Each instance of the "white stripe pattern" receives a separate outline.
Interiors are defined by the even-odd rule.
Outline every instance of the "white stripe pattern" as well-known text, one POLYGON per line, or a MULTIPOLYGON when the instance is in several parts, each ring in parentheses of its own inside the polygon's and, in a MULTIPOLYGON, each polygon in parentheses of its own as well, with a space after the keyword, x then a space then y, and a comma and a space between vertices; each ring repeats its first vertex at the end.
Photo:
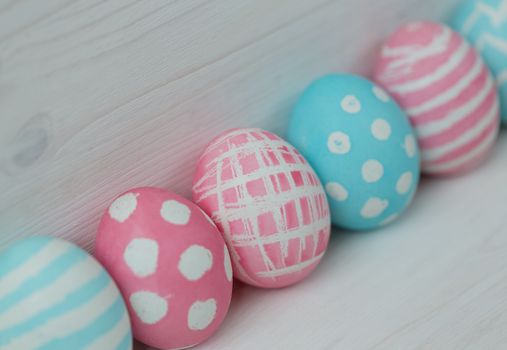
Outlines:
POLYGON ((487 80, 487 81, 481 90, 472 98, 465 103, 456 108, 450 112, 443 118, 432 121, 415 127, 416 132, 419 138, 425 138, 445 131, 464 119, 484 102, 488 97, 492 90, 496 89, 493 78, 489 74, 487 80))
POLYGON ((384 78, 392 58, 382 56, 375 71, 376 78, 389 91, 393 93, 404 108, 413 126, 419 142, 423 172, 447 173, 462 169, 467 169, 467 164, 461 163, 465 156, 488 135, 491 129, 498 127, 496 123, 499 118, 499 105, 495 81, 484 61, 475 48, 468 44, 465 39, 442 24, 434 22, 426 22, 416 27, 404 26, 387 40, 388 46, 404 45, 408 42, 421 43, 416 48, 424 51, 427 45, 434 45, 435 38, 441 36, 441 31, 450 31, 452 35, 444 50, 439 55, 413 66, 411 72, 398 72, 389 79, 384 78), (445 167, 443 163, 449 160, 460 159, 457 167, 445 167))
POLYGON ((321 192, 318 187, 313 187, 309 189, 306 187, 298 187, 289 193, 285 192, 279 193, 279 197, 272 199, 269 203, 269 207, 264 201, 260 201, 250 197, 239 198, 238 202, 227 205, 227 211, 222 218, 220 218, 221 221, 226 220, 230 221, 243 219, 247 211, 251 213, 253 217, 266 213, 270 213, 273 207, 281 207, 286 203, 292 201, 295 196, 300 195, 296 198, 302 198, 306 196, 319 196, 321 192))
MULTIPOLYGON (((97 277, 102 271, 101 267, 90 257, 86 257, 83 261, 78 262, 58 277, 58 279, 44 288, 38 290, 2 314, 3 319, 9 320, 9 327, 22 323, 36 315, 43 310, 48 309, 62 301, 70 293, 79 289, 83 285, 76 285, 76 275, 81 274, 85 274, 92 277, 97 277), (44 303, 39 301, 44 300, 44 303)), ((5 330, 0 328, 0 331, 5 330)))
POLYGON ((35 276, 43 269, 57 258, 60 257, 54 253, 59 252, 63 249, 65 252, 69 251, 69 246, 61 240, 53 240, 43 247, 28 260, 16 268, 12 270, 5 276, 0 279, 0 299, 13 292, 26 281, 35 276))
MULTIPOLYGON (((223 223, 220 219, 225 213, 224 211, 225 207, 224 203, 224 199, 222 195, 218 195, 219 185, 218 181, 222 178, 222 168, 223 162, 216 163, 216 174, 217 182, 216 186, 217 194, 218 210, 212 213, 212 217, 218 218, 218 222, 222 225, 223 231, 228 234, 223 235, 229 248, 230 247, 229 251, 231 259, 236 269, 238 274, 246 281, 250 283, 256 284, 256 281, 252 278, 249 275, 245 270, 240 262, 240 258, 238 252, 233 248, 234 246, 232 243, 231 236, 230 234, 231 230, 229 221, 224 220, 223 223)), ((209 177, 208 173, 202 179, 209 177)), ((195 201, 199 204, 199 199, 195 201)))
POLYGON ((444 78, 458 67, 472 48, 467 42, 463 41, 459 48, 446 63, 442 65, 434 72, 417 79, 399 84, 395 84, 390 87, 390 91, 393 93, 406 94, 424 89, 444 78))
POLYGON ((475 61, 474 65, 460 81, 456 84, 451 85, 450 88, 435 97, 431 99, 426 101, 418 106, 407 108, 406 112, 412 117, 416 118, 424 113, 428 112, 441 106, 451 101, 455 98, 467 88, 470 84, 473 81, 482 73, 485 67, 481 59, 477 58, 475 61))
POLYGON ((130 323, 128 313, 124 312, 120 320, 113 328, 89 345, 85 350, 99 350, 110 349, 112 350, 117 348, 122 340, 123 340, 124 336, 128 334, 130 327, 130 323), (111 344, 111 340, 118 340, 117 344, 111 344))
MULTIPOLYGON (((321 232, 319 231, 325 230, 328 225, 328 220, 325 218, 316 221, 309 225, 304 226, 304 227, 294 231, 283 232, 261 237, 259 240, 262 244, 270 244, 272 243, 288 241, 295 238, 299 238, 302 239, 306 237, 311 236, 316 232, 321 232)), ((237 247, 246 246, 250 246, 253 239, 251 235, 246 234, 244 235, 233 235, 232 240, 233 244, 237 247)))
POLYGON ((497 119, 499 108, 498 100, 495 100, 488 112, 484 117, 471 128, 452 141, 445 144, 439 147, 425 150, 422 154, 422 160, 427 162, 435 160, 444 156, 460 147, 465 145, 480 136, 482 132, 483 132, 494 123, 497 119))
POLYGON ((292 273, 298 272, 315 263, 321 260, 324 254, 324 253, 320 254, 320 255, 313 257, 298 264, 287 267, 280 269, 275 270, 258 272, 257 275, 261 277, 276 277, 286 275, 292 273))
POLYGON ((471 151, 457 158, 447 162, 438 164, 430 165, 425 166, 426 171, 431 172, 437 172, 446 171, 450 170, 455 169, 475 159, 479 159, 486 152, 487 152, 495 141, 498 133, 498 129, 495 129, 478 146, 471 151))
MULTIPOLYGON (((287 171, 306 171, 308 168, 308 166, 304 164, 290 164, 284 165, 282 164, 277 166, 272 166, 268 169, 258 170, 254 172, 248 174, 244 174, 240 177, 228 180, 223 186, 222 184, 221 190, 224 191, 236 188, 245 182, 249 182, 257 180, 262 180, 265 176, 269 176, 271 174, 278 174, 287 171)), ((196 199, 197 202, 216 193, 216 187, 212 185, 205 187, 201 187, 202 194, 196 199)), ((207 174, 207 178, 210 176, 216 176, 216 172, 210 172, 207 174)))
MULTIPOLYGON (((116 301, 119 295, 114 283, 110 282, 107 287, 97 294, 94 298, 89 300, 88 302, 72 311, 50 320, 41 326, 15 339, 4 347, 0 347, 0 350, 18 349, 29 350, 34 350, 51 340, 58 334, 59 339, 76 332, 88 325, 96 319, 116 301), (91 305, 100 305, 105 307, 92 307, 91 305)), ((82 287, 73 285, 72 287, 82 287)))
POLYGON ((489 33, 485 33, 480 36, 476 43, 476 48, 480 51, 484 50, 485 47, 489 45, 500 52, 504 54, 507 54, 507 41, 503 38, 495 36, 489 33))
POLYGON ((507 82, 507 70, 503 70, 498 76, 497 80, 497 84, 500 88, 501 87, 507 82))
POLYGON ((392 60, 389 64, 387 71, 393 71, 401 67, 408 69, 414 64, 421 60, 444 53, 452 36, 452 31, 445 27, 441 34, 435 38, 434 38, 432 42, 426 46, 414 45, 392 48, 387 46, 383 48, 382 53, 383 57, 400 57, 396 60, 392 60))
POLYGON ((472 28, 479 19, 480 19, 481 15, 485 15, 490 18, 491 22, 497 27, 507 20, 507 0, 503 0, 498 4, 498 8, 495 8, 484 3, 477 3, 475 9, 472 14, 467 20, 464 24, 462 31, 466 34, 469 33, 472 28))
MULTIPOLYGON (((302 225, 302 211, 300 203, 296 200, 302 197, 300 195, 290 191, 285 194, 280 190, 281 186, 278 177, 275 177, 278 186, 278 192, 274 187, 271 181, 266 181, 269 175, 278 173, 282 170, 271 170, 275 167, 271 162, 269 157, 263 157, 261 150, 272 150, 279 164, 286 164, 278 153, 280 147, 286 146, 286 143, 280 140, 273 141, 264 137, 264 147, 259 149, 255 144, 247 143, 246 148, 237 153, 244 152, 247 154, 253 152, 260 167, 256 172, 261 174, 268 194, 263 200, 264 204, 270 205, 280 194, 286 198, 288 203, 294 201, 296 205, 297 217, 300 225, 302 225), (262 163, 268 166, 262 168, 262 163)), ((263 237, 259 234, 261 230, 258 226, 257 217, 259 213, 253 211, 245 212, 249 223, 257 226, 254 230, 254 238, 253 245, 262 246, 262 250, 265 251, 262 242, 263 237)), ((274 211, 276 225, 282 233, 287 230, 286 225, 286 217, 278 212, 274 211)), ((240 199, 255 200, 249 193, 246 187, 246 181, 237 187, 241 191, 240 199)), ((280 241, 282 253, 285 257, 288 253, 288 242, 280 241)), ((292 190, 297 188, 291 176, 284 171, 284 172, 292 190)), ((233 157, 236 163, 234 168, 241 171, 240 178, 244 178, 239 161, 239 157, 233 157)), ((296 238, 299 238, 302 245, 299 249, 304 249, 305 242, 302 235, 304 233, 299 230, 300 235, 296 238)), ((265 257, 269 262, 265 261, 266 265, 271 267, 272 270, 276 269, 271 261, 265 252, 265 257)), ((309 185, 309 181, 305 181, 305 185, 309 185)), ((308 171, 308 165, 303 169, 308 171)), ((298 155, 294 154, 295 160, 298 155)), ((315 232, 311 233, 314 237, 315 232)))
MULTIPOLYGON (((261 140, 253 139, 249 141, 249 145, 253 148, 257 148, 266 150, 269 146, 271 148, 275 147, 281 154, 293 155, 290 151, 285 151, 279 148, 288 145, 282 140, 261 140)), ((213 159, 213 164, 219 164, 228 159, 238 156, 238 149, 235 147, 230 147, 229 149, 213 159)), ((194 185, 194 187, 198 187, 202 186, 205 181, 216 176, 216 170, 214 171, 211 169, 206 175, 200 178, 194 185)), ((286 164, 287 166, 294 167, 290 170, 301 170, 302 164, 286 164)), ((206 153, 209 153, 214 150, 214 148, 218 146, 215 142, 209 146, 206 153)), ((282 172, 285 168, 280 169, 274 169, 278 172, 282 172)), ((227 183, 228 184, 235 179, 229 179, 227 183)), ((253 175, 251 174, 241 174, 244 176, 253 175)), ((231 137, 237 136, 233 132, 231 137)), ((234 184, 238 185, 240 182, 239 180, 234 184)), ((284 161, 280 164, 284 165, 284 161)), ((252 181, 252 178, 247 179, 252 181)), ((256 177, 256 179, 260 177, 256 177)))

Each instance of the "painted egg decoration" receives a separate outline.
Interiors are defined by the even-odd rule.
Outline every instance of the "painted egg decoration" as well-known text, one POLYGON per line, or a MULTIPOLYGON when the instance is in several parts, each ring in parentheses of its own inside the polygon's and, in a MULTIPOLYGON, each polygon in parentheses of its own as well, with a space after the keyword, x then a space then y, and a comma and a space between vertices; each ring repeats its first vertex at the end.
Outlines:
POLYGON ((507 124, 507 0, 468 0, 461 3, 451 23, 452 27, 470 41, 481 55, 494 74, 500 95, 500 100, 502 119, 503 124, 507 124))
POLYGON ((288 139, 311 163, 324 185, 328 196, 333 224, 350 230, 364 230, 373 229, 394 221, 408 206, 417 188, 419 177, 419 151, 413 131, 404 113, 385 91, 368 80, 358 76, 346 74, 330 74, 314 81, 304 92, 295 106, 288 129, 288 139))
POLYGON ((0 350, 59 350, 76 349, 101 350, 132 350, 132 338, 128 313, 123 300, 113 280, 100 264, 91 256, 76 246, 66 241, 50 237, 38 236, 17 241, 0 252, 0 350))
POLYGON ((375 69, 375 80, 387 89, 406 111, 415 130, 421 151, 422 171, 428 174, 439 175, 455 174, 471 169, 481 162, 489 153, 497 137, 499 126, 499 102, 494 79, 478 53, 461 36, 445 25, 431 22, 414 22, 401 27, 387 39, 383 47, 375 69))
POLYGON ((234 275, 245 283, 264 288, 280 288, 299 282, 311 273, 320 261, 327 247, 330 233, 330 221, 328 205, 323 187, 312 168, 295 148, 279 137, 265 130, 248 128, 228 130, 210 142, 198 162, 193 184, 193 198, 214 221, 222 233, 229 247, 234 270, 234 275))
POLYGON ((225 317, 230 304, 232 289, 232 268, 227 248, 217 228, 206 214, 190 201, 164 189, 147 187, 133 189, 117 197, 108 208, 101 220, 96 239, 95 254, 117 282, 127 304, 131 317, 134 337, 147 345, 166 350, 186 348, 203 342, 217 330, 225 317))

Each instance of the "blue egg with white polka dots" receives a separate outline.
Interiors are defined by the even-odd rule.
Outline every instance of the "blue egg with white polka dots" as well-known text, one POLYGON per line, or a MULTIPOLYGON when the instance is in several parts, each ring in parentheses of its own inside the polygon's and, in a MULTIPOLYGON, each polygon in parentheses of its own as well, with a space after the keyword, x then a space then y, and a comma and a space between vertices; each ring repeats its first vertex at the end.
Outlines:
POLYGON ((418 185, 420 169, 420 158, 415 136, 406 115, 386 92, 368 80, 358 76, 343 74, 333 74, 322 77, 311 84, 304 92, 295 106, 288 130, 288 139, 306 158, 316 171, 325 187, 330 205, 333 224, 347 229, 358 230, 366 230, 376 228, 394 221, 409 205, 418 185))
MULTIPOLYGON (((507 125, 507 0, 466 0, 461 3, 451 21, 451 26, 472 43, 482 56, 495 77, 498 85, 501 106, 502 120, 503 125, 507 125)), ((453 56, 449 64, 457 60, 453 56)))

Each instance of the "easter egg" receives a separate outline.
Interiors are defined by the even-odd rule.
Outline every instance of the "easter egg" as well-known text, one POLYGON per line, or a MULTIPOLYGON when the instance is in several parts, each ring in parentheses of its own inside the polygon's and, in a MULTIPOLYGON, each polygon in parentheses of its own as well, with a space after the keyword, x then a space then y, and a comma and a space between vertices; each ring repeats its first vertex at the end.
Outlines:
POLYGON ((232 269, 227 247, 213 222, 194 203, 163 189, 146 187, 133 189, 117 197, 103 215, 96 238, 95 254, 115 279, 126 302, 131 318, 134 337, 145 344, 165 350, 187 348, 202 342, 212 335, 219 327, 226 315, 230 304, 232 288, 232 269))
POLYGON ((317 173, 325 187, 330 205, 333 225, 352 230, 364 230, 376 228, 394 221, 408 206, 416 190, 419 178, 419 152, 413 131, 404 113, 386 92, 368 80, 354 75, 342 74, 331 74, 318 79, 310 84, 299 99, 293 111, 288 130, 288 140, 306 157, 317 173))
POLYGON ((113 280, 100 264, 91 256, 73 244, 56 238, 37 236, 17 241, 0 252, 0 350, 57 350, 78 349, 101 350, 132 350, 132 339, 129 318, 124 302, 113 280))
POLYGON ((493 73, 499 90, 502 121, 505 125, 507 122, 507 0, 468 0, 461 3, 452 21, 452 27, 470 41, 480 53, 488 66, 493 73))
POLYGON ((210 142, 198 162, 193 184, 193 199, 215 222, 225 238, 231 253, 235 277, 248 284, 266 288, 277 288, 287 286, 302 280, 314 270, 327 248, 330 231, 330 221, 328 205, 323 187, 312 168, 295 148, 279 137, 267 131, 259 129, 233 129, 223 133, 210 142))
POLYGON ((496 139, 499 127, 499 104, 495 81, 479 54, 458 34, 446 26, 431 22, 414 22, 401 27, 390 36, 384 44, 375 69, 375 80, 387 89, 406 111, 415 130, 421 151, 422 171, 428 174, 438 175, 455 174, 471 169, 481 162, 489 153, 496 139))

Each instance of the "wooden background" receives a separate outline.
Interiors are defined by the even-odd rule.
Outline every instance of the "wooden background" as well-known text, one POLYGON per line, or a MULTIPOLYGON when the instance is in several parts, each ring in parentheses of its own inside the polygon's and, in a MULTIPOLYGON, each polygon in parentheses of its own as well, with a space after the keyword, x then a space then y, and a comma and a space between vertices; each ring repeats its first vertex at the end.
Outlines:
MULTIPOLYGON (((381 40, 400 23, 413 19, 444 19, 459 0, 208 0, 138 1, 0 0, 0 247, 15 238, 35 234, 59 235, 90 249, 101 212, 114 195, 133 186, 158 185, 188 196, 195 160, 205 144, 218 133, 229 127, 258 126, 283 134, 293 104, 301 90, 315 77, 335 70, 368 74, 381 40)), ((504 350, 507 345, 507 209, 507 136, 504 131, 491 159, 473 173, 456 179, 424 180, 412 207, 398 222, 382 230, 365 234, 335 233, 322 264, 310 278, 299 285, 278 291, 265 291, 236 283, 231 310, 219 332, 198 349, 351 350, 504 350)))
POLYGON ((257 126, 283 134, 293 103, 305 85, 318 76, 332 71, 369 72, 380 41, 401 22, 416 18, 443 19, 457 0, 155 0, 138 1, 0 0, 0 247, 17 237, 35 234, 50 234, 67 238, 87 248, 91 248, 95 229, 103 208, 117 194, 134 186, 153 185, 166 187, 188 196, 195 160, 205 144, 214 136, 227 128, 245 126, 257 126))

